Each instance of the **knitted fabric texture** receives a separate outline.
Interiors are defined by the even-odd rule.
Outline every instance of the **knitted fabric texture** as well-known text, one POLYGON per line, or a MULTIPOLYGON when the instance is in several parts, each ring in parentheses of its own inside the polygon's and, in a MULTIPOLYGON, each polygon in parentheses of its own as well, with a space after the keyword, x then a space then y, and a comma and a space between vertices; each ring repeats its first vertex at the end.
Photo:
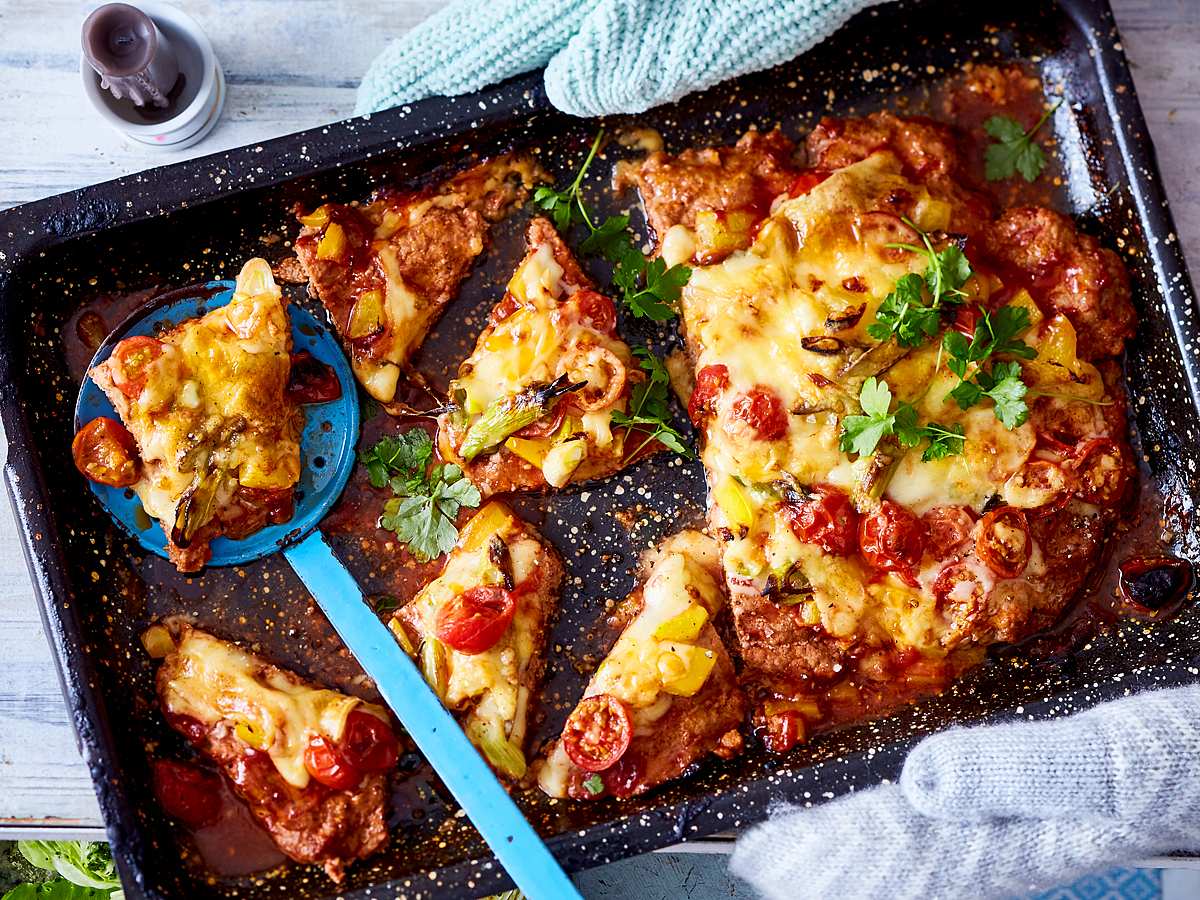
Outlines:
POLYGON ((369 68, 358 92, 357 113, 366 113, 432 96, 468 93, 504 79, 545 66, 545 85, 551 103, 569 114, 586 116, 639 112, 743 73, 769 68, 797 56, 825 38, 857 12, 883 0, 456 0, 387 47, 369 68))
POLYGON ((1200 748, 1200 685, 1125 698, 1063 720, 951 730, 925 739, 910 753, 898 785, 886 784, 812 809, 784 808, 740 839, 731 862, 732 871, 755 886, 767 898, 908 898, 1003 897, 1055 886, 1092 871, 1166 851, 1200 847, 1200 781, 1193 773, 1200 748))

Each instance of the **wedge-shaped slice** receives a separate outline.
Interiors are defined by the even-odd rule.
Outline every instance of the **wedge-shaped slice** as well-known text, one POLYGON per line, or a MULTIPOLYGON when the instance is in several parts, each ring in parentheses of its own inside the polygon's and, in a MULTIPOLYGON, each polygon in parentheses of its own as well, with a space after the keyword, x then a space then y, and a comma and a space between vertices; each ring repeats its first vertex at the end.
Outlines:
MULTIPOLYGON (((387 773, 397 762, 399 745, 384 708, 310 683, 256 656, 187 624, 153 625, 142 638, 150 654, 164 659, 157 675, 158 698, 168 722, 220 768, 232 787, 286 855, 299 862, 320 863, 335 881, 341 880, 346 864, 378 851, 388 839, 385 817, 387 773)), ((187 784, 158 775, 156 789, 165 807, 196 826, 207 823, 194 795, 189 809, 187 784)), ((179 770, 178 764, 169 764, 168 772, 179 770)), ((204 775, 196 773, 193 785, 204 775)))
POLYGON ((310 282, 310 289, 327 309, 349 351, 354 371, 370 395, 384 404, 394 400, 401 371, 456 292, 487 243, 491 226, 526 199, 528 188, 543 178, 539 168, 527 157, 506 155, 484 162, 432 188, 416 192, 382 192, 367 205, 326 204, 299 218, 304 227, 295 242, 295 251, 310 282))
POLYGON ((616 314, 612 301, 595 290, 549 221, 540 217, 531 221, 527 234, 528 251, 494 310, 471 355, 461 366, 449 393, 455 408, 439 418, 439 443, 442 456, 459 463, 484 495, 512 490, 541 489, 610 475, 650 447, 636 435, 628 440, 627 429, 611 425, 614 411, 627 411, 632 387, 644 377, 628 346, 615 334, 616 314))
POLYGON ((417 656, 422 672, 449 709, 459 713, 466 732, 496 770, 511 781, 521 779, 527 770, 524 749, 531 698, 536 694, 545 666, 544 652, 549 618, 555 607, 562 578, 562 564, 556 552, 503 504, 492 500, 464 526, 440 576, 426 586, 391 619, 390 627, 406 651, 417 656))
POLYGON ((709 752, 727 758, 741 751, 743 742, 740 730, 746 707, 730 658, 711 621, 723 604, 719 550, 714 541, 697 532, 683 532, 662 545, 645 584, 626 601, 631 620, 591 679, 583 697, 567 721, 561 738, 552 745, 538 772, 538 783, 549 796, 577 798, 624 797, 642 793, 677 777, 709 752))
POLYGON ((217 536, 241 538, 271 523, 282 523, 292 516, 294 488, 300 476, 300 436, 304 420, 299 407, 287 394, 292 344, 286 304, 265 260, 252 258, 241 270, 231 302, 199 318, 188 320, 156 338, 135 335, 118 343, 109 358, 88 372, 110 400, 135 441, 141 461, 138 479, 132 485, 148 514, 159 521, 167 535, 169 556, 181 572, 200 570, 212 555, 208 543, 217 536))

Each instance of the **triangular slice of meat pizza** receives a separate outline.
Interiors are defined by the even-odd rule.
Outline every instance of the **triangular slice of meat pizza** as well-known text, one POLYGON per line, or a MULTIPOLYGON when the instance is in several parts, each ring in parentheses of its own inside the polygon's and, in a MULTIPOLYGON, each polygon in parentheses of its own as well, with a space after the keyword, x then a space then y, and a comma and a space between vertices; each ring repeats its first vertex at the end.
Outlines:
POLYGON ((367 205, 328 203, 299 218, 303 226, 294 247, 314 293, 328 311, 349 352, 355 374, 372 397, 385 404, 394 401, 400 373, 470 271, 472 264, 485 248, 491 226, 526 199, 529 188, 543 177, 531 158, 508 154, 486 161, 436 186, 414 192, 382 191, 367 205))
MULTIPOLYGON (((388 711, 379 706, 305 681, 292 673, 190 625, 173 623, 152 626, 142 637, 148 652, 163 660, 157 675, 157 695, 168 723, 218 766, 234 790, 284 853, 298 862, 321 864, 333 880, 340 881, 346 864, 376 852, 387 843, 386 805, 388 773, 398 760, 398 743, 388 711)), ((168 813, 196 829, 213 825, 237 812, 222 805, 219 786, 211 774, 195 766, 159 758, 154 765, 156 795, 168 813)))
POLYGON ((537 774, 540 787, 550 796, 586 799, 637 795, 677 777, 709 752, 727 758, 739 753, 744 743, 740 731, 746 707, 730 657, 711 621, 724 603, 717 543, 699 532, 682 532, 660 546, 646 582, 631 595, 622 611, 631 616, 617 642, 595 672, 580 702, 568 718, 561 737, 551 747, 537 774))
POLYGON ((406 651, 417 656, 423 673, 447 707, 459 714, 467 734, 498 772, 510 780, 520 780, 527 770, 524 749, 531 699, 536 695, 545 666, 545 646, 550 617, 556 607, 563 570, 559 556, 549 544, 504 505, 492 500, 473 516, 462 529, 441 573, 391 618, 390 627, 406 651))
MULTIPOLYGON (((181 572, 199 571, 211 556, 209 541, 219 536, 242 538, 269 523, 282 523, 292 516, 294 489, 300 474, 300 436, 304 420, 299 405, 287 395, 292 341, 285 301, 264 259, 252 259, 240 270, 231 302, 200 317, 186 321, 158 337, 136 336, 119 341, 109 358, 88 373, 111 401, 136 444, 141 460, 132 485, 148 514, 159 521, 167 535, 169 556, 181 572)), ((76 437, 77 459, 93 426, 90 422, 76 437)))
POLYGON ((444 458, 459 464, 484 495, 508 491, 564 487, 568 483, 607 476, 659 446, 640 432, 613 425, 614 412, 628 412, 632 388, 645 378, 628 345, 615 334, 616 316, 613 301, 597 292, 548 219, 535 218, 527 228, 528 253, 509 282, 503 299, 495 306, 471 356, 459 366, 458 378, 449 386, 452 409, 439 418, 439 449, 444 458))

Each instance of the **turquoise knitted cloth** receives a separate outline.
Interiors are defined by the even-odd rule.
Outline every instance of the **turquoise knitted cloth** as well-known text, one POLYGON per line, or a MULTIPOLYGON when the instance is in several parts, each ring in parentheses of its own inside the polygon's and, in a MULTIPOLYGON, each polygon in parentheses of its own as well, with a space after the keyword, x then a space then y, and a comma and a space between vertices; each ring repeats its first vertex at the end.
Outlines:
POLYGON ((363 114, 437 95, 465 94, 518 74, 545 67, 546 91, 553 105, 577 117, 639 112, 740 74, 772 67, 806 51, 841 26, 851 15, 881 0, 456 0, 387 47, 371 65, 358 91, 357 113, 363 114))

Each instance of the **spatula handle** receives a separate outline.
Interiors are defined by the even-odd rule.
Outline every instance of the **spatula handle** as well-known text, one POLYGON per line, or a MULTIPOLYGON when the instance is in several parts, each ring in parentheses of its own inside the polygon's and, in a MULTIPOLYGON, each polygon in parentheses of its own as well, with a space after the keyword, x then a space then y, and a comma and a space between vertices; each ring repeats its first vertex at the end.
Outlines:
POLYGON ((371 678, 418 748, 443 781, 521 891, 534 900, 581 900, 578 891, 449 712, 434 694, 414 664, 366 603, 357 583, 327 545, 318 530, 301 542, 285 549, 283 554, 312 594, 351 653, 371 678))

